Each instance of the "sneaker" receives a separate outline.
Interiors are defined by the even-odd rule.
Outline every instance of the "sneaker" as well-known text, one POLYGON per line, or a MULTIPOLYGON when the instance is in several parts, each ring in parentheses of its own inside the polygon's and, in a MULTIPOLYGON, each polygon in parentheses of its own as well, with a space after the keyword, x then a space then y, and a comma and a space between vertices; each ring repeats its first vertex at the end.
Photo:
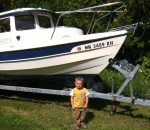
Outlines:
POLYGON ((79 130, 79 126, 75 126, 75 130, 79 130))
POLYGON ((81 123, 81 127, 83 128, 87 128, 86 124, 85 123, 81 123))

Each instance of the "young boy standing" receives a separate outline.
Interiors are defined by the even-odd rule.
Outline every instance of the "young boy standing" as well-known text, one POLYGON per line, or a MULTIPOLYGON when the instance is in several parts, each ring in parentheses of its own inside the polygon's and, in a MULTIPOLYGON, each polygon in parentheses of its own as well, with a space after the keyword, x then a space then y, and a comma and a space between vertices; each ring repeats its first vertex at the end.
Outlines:
POLYGON ((86 108, 88 107, 88 103, 89 99, 88 97, 89 93, 87 89, 83 87, 84 81, 85 80, 81 77, 76 77, 75 80, 75 88, 71 91, 70 96, 71 94, 71 103, 73 112, 74 124, 76 130, 79 130, 80 126, 84 128, 86 128, 86 123, 85 125, 84 120, 86 116, 86 108))

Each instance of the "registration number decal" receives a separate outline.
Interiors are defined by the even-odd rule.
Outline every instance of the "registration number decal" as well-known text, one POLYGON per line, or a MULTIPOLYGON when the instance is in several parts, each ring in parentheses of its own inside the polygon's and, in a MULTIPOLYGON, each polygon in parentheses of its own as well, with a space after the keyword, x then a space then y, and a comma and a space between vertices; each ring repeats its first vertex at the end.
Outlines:
POLYGON ((76 52, 89 50, 103 48, 104 47, 113 46, 113 41, 108 41, 104 42, 97 42, 88 44, 75 47, 70 51, 72 52, 76 52))

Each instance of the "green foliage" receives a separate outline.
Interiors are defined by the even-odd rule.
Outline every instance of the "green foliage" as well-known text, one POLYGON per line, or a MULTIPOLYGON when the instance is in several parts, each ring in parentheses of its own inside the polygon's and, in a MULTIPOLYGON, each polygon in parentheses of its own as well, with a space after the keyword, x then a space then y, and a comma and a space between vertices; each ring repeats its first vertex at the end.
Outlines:
MULTIPOLYGON (((142 65, 141 69, 143 72, 147 77, 146 78, 150 80, 150 58, 144 56, 145 57, 139 58, 141 59, 138 59, 142 61, 142 65)), ((148 56, 149 54, 149 57, 150 57, 150 52, 149 52, 148 56)))
MULTIPOLYGON (((111 92, 112 88, 113 83, 114 85, 114 92, 115 94, 124 82, 126 79, 122 74, 115 70, 111 68, 108 68, 104 70, 100 75, 102 78, 104 82, 104 90, 106 93, 111 92)), ((136 75, 132 82, 132 86, 134 95, 136 97, 150 99, 150 89, 149 85, 150 83, 150 77, 145 76, 145 72, 141 72, 139 71, 136 75)), ((128 85, 123 91, 121 95, 127 96, 130 97, 130 85, 128 85)))
POLYGON ((150 57, 150 42, 149 38, 150 34, 150 12, 149 7, 150 9, 150 4, 148 0, 129 0, 131 1, 126 1, 125 4, 127 6, 125 6, 123 15, 118 14, 120 15, 117 18, 118 23, 123 24, 121 23, 127 24, 139 22, 143 22, 145 26, 139 27, 134 36, 135 37, 130 38, 124 45, 124 50, 125 50, 123 55, 118 55, 118 57, 123 58, 121 57, 129 59, 132 63, 136 63, 142 64, 143 71, 147 73, 144 73, 148 76, 150 76, 149 70, 149 65, 146 63, 150 57), (142 34, 142 33, 146 27, 146 30, 142 38, 140 40, 139 38, 142 34))
POLYGON ((10 9, 11 3, 10 1, 12 0, 0 0, 0 12, 6 11, 10 9))

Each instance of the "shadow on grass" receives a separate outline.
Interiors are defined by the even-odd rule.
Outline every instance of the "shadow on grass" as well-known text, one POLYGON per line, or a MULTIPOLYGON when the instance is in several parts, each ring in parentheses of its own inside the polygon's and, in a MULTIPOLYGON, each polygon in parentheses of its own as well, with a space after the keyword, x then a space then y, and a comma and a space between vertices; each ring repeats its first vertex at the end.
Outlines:
POLYGON ((89 100, 89 108, 96 109, 97 110, 101 110, 108 105, 104 102, 103 101, 102 99, 93 99, 93 98, 89 100))
POLYGON ((127 114, 126 115, 128 114, 129 115, 132 117, 134 117, 133 113, 131 113, 139 109, 135 108, 132 108, 131 106, 120 106, 118 107, 122 109, 122 111, 116 113, 123 115, 127 114))
MULTIPOLYGON (((95 98, 91 98, 89 101, 89 108, 91 108, 97 110, 102 110, 106 107, 111 105, 111 101, 109 100, 101 99, 95 98)), ((119 102, 116 102, 117 105, 119 105, 119 102)))
POLYGON ((0 90, 0 98, 3 99, 17 100, 26 101, 38 103, 43 104, 45 104, 53 102, 61 103, 64 102, 70 102, 70 97, 66 96, 53 95, 47 94, 30 93, 23 92, 11 91, 4 90, 0 90))
MULTIPOLYGON (((120 102, 113 102, 113 110, 114 114, 113 112, 114 116, 116 114, 124 116, 130 116, 128 117, 143 119, 150 120, 150 116, 141 114, 134 114, 134 111, 135 113, 138 109, 139 108, 134 108, 134 106, 129 104, 130 105, 124 105, 122 106, 120 102)), ((107 112, 109 115, 111 111, 111 109, 112 102, 108 100, 98 99, 90 99, 89 105, 89 109, 90 108, 98 110, 101 110, 107 112), (107 107, 107 106, 111 107, 110 108, 110 109, 106 108, 108 109, 103 109, 107 107)))
POLYGON ((116 114, 124 115, 128 116, 127 115, 133 118, 137 118, 150 120, 150 117, 146 116, 145 116, 142 114, 134 114, 132 113, 139 109, 135 108, 134 108, 131 106, 126 105, 122 106, 119 105, 118 107, 121 108, 122 111, 116 112, 116 114))
POLYGON ((87 112, 86 115, 85 123, 88 124, 88 122, 92 121, 95 116, 93 112, 87 112))

